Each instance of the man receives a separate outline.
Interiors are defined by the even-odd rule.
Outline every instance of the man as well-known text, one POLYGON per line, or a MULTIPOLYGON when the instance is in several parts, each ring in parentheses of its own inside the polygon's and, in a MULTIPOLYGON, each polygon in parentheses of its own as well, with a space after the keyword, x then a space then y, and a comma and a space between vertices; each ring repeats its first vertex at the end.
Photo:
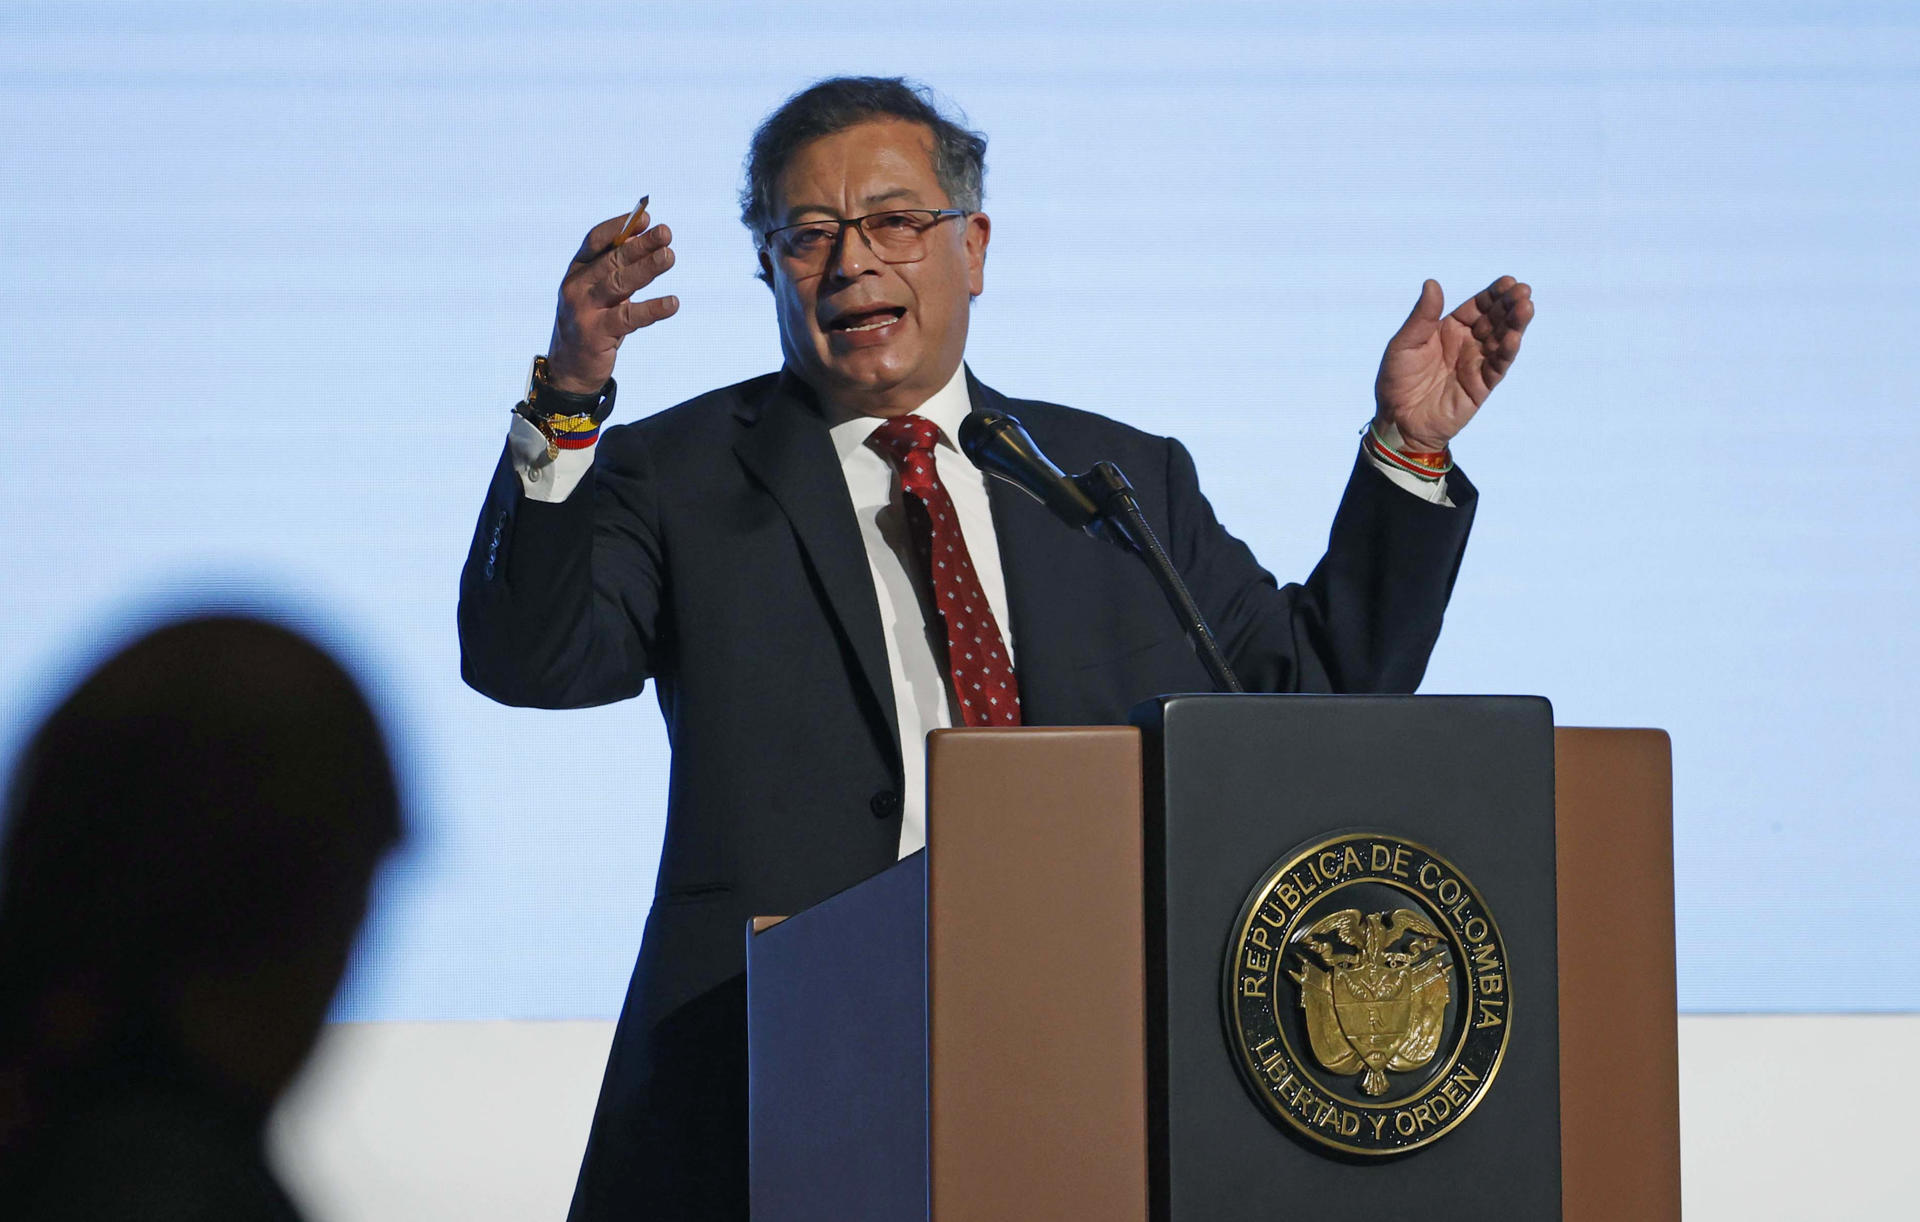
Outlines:
POLYGON ((27 1222, 293 1222, 299 1215, 269 1169, 263 1152, 266 1117, 312 1048, 349 957, 376 867, 403 832, 385 737, 355 682, 328 656, 298 635, 258 621, 225 617, 187 620, 157 629, 100 666, 42 725, 24 751, 10 789, 0 863, 0 1217, 27 1222))
POLYGON ((505 703, 566 708, 629 698, 652 677, 674 746, 668 825, 656 896, 610 1058, 572 1217, 746 1218, 743 924, 753 914, 794 912, 870 875, 923 844, 922 736, 940 725, 1114 723, 1156 692, 1206 690, 1209 681, 1143 566, 1110 546, 1069 530, 1020 493, 987 483, 952 444, 969 409, 1007 409, 1070 471, 1110 458, 1127 472, 1242 681, 1253 691, 1412 691, 1426 664, 1464 544, 1475 493, 1446 457, 1447 444, 1509 367, 1532 311, 1527 287, 1505 277, 1443 320, 1439 286, 1430 281, 1380 366, 1375 422, 1313 577, 1282 589, 1214 519, 1181 445, 1066 407, 1008 399, 975 380, 963 364, 970 298, 982 292, 991 224, 980 208, 985 144, 897 79, 826 80, 788 100, 755 134, 742 201, 780 329, 785 368, 597 436, 621 339, 677 311, 674 297, 631 300, 674 263, 669 230, 659 225, 622 242, 622 217, 592 229, 564 278, 551 347, 510 430, 463 574, 460 617, 465 678, 505 703))

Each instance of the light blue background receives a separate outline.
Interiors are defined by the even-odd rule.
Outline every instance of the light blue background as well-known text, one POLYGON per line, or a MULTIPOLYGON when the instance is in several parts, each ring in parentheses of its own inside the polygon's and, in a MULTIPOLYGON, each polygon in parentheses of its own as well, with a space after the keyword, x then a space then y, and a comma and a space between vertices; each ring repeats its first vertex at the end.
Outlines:
POLYGON ((1566 724, 1663 725, 1675 738, 1681 1004, 1693 1010, 1864 1010, 1920 1008, 1920 833, 1915 827, 1920 342, 1920 19, 1912 4, 1428 3, 1043 4, 20 4, 0 11, 0 437, 0 736, 11 744, 81 666, 164 607, 207 601, 272 606, 335 641, 377 687, 402 743, 418 837, 386 881, 343 1018, 605 1017, 617 1009, 647 908, 659 844, 667 749, 650 699, 583 713, 515 712, 460 685, 453 614, 458 565, 528 357, 545 347, 558 275, 586 228, 648 192, 677 235, 680 317, 631 341, 621 358, 623 420, 776 365, 774 322, 733 207, 742 151, 755 122, 791 90, 829 72, 903 72, 933 82, 990 135, 991 258, 969 350, 975 371, 1011 394, 1060 399, 1185 439, 1222 516, 1281 575, 1302 576, 1316 558, 1369 401, 1378 352, 1431 274, 1454 301, 1506 271, 1531 281, 1541 311, 1515 371, 1456 449, 1485 498, 1426 692, 1541 692, 1566 724))

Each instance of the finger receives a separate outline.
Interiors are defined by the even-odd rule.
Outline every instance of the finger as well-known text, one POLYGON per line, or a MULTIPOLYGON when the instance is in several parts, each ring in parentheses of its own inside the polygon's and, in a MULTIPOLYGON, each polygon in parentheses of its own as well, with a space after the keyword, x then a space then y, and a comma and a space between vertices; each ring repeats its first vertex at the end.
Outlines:
POLYGON ((1535 313, 1535 306, 1529 294, 1519 298, 1512 306, 1510 316, 1513 321, 1513 329, 1517 332, 1523 331, 1532 320, 1535 313))
POLYGON ((1531 296, 1530 286, 1522 282, 1514 285, 1507 293, 1505 299, 1510 326, 1517 331, 1523 331, 1534 315, 1534 306, 1531 296))
POLYGON ((563 292, 583 302, 605 306, 631 296, 642 289, 676 260, 669 247, 673 234, 663 224, 610 249, 586 263, 576 263, 563 282, 563 292))
POLYGON ((626 335, 676 314, 679 308, 679 302, 676 296, 669 295, 636 302, 632 301, 622 302, 613 312, 619 334, 626 335))
POLYGON ((576 266, 590 263, 614 247, 615 240, 630 218, 630 214, 621 214, 598 223, 587 233, 571 262, 576 266))
POLYGON ((1389 347, 1417 347, 1430 340, 1438 327, 1442 314, 1444 295, 1437 281, 1429 278, 1423 282, 1420 295, 1409 315, 1390 343, 1389 347))
POLYGON ((1502 276, 1462 304, 1455 312, 1454 317, 1470 327, 1481 317, 1493 313, 1519 284, 1513 276, 1502 276))
POLYGON ((1454 318, 1468 325, 1477 342, 1489 343, 1508 330, 1524 328, 1525 322, 1520 320, 1523 305, 1526 320, 1531 318, 1530 287, 1509 277, 1503 277, 1455 312, 1454 318))
POLYGON ((1494 352, 1488 355, 1488 363, 1502 375, 1515 359, 1521 347, 1524 329, 1533 316, 1533 308, 1530 301, 1524 301, 1515 309, 1514 324, 1504 331, 1494 352))
POLYGON ((1471 329, 1476 329, 1492 310, 1500 296, 1495 287, 1500 282, 1496 280, 1495 285, 1491 285, 1466 299, 1450 315, 1451 319, 1471 329))
POLYGON ((630 237, 619 245, 616 254, 617 258, 629 261, 636 261, 645 255, 670 245, 673 236, 669 227, 662 224, 630 237))
POLYGON ((603 305, 610 305, 630 297, 644 289, 655 279, 673 266, 677 257, 669 244, 671 235, 664 225, 622 245, 607 259, 590 269, 582 287, 590 301, 603 305))
POLYGON ((1519 352, 1524 331, 1533 318, 1535 310, 1528 286, 1519 283, 1505 295, 1500 303, 1501 325, 1481 343, 1485 370, 1484 377, 1489 388, 1503 378, 1519 352))
POLYGON ((1476 334, 1476 338, 1489 348, 1506 346, 1510 338, 1516 340, 1533 317, 1534 307, 1529 297, 1514 298, 1510 296, 1499 301, 1488 317, 1489 327, 1484 335, 1476 334))

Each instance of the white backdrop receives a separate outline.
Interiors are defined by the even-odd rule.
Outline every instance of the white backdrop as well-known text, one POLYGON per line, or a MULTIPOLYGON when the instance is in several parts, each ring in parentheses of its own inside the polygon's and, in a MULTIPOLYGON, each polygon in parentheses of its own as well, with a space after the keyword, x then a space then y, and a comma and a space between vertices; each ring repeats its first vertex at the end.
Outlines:
POLYGON ((359 1019, 602 1018, 616 1011, 651 894, 667 749, 651 701, 573 714, 499 709, 459 684, 452 607, 466 540, 528 359, 546 343, 556 279, 585 229, 647 192, 677 234, 679 317, 631 342, 620 365, 622 420, 775 366, 774 322, 733 203, 751 127, 790 91, 834 71, 905 73, 934 83, 988 133, 993 244, 968 358, 991 385, 1103 411, 1188 442, 1221 516, 1283 578, 1312 566, 1363 420, 1378 352, 1430 274, 1456 299, 1507 271, 1533 283, 1540 312, 1515 371, 1456 449, 1484 498, 1447 627, 1423 690, 1544 693, 1564 724, 1660 724, 1675 734, 1682 1006, 1700 1011, 1920 1009, 1920 962, 1897 933, 1920 920, 1916 682, 1920 329, 1920 27, 1911 3, 924 4, 858 9, 775 4, 430 4, 8 4, 0 19, 0 389, 9 444, 0 494, 0 735, 11 743, 78 668, 165 607, 210 601, 272 607, 338 643, 376 686, 402 741, 418 836, 388 878, 340 1016, 359 1019))

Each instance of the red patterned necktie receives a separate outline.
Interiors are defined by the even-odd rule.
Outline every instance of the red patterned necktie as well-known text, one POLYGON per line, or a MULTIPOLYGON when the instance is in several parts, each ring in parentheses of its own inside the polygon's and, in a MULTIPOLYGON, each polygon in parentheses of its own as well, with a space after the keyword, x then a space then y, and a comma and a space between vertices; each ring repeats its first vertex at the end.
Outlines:
POLYGON ((937 476, 934 457, 940 430, 934 422, 914 414, 886 420, 869 438, 869 444, 893 462, 899 474, 909 526, 915 548, 946 630, 947 668, 965 726, 1021 725, 1018 686, 1013 665, 990 605, 972 565, 953 502, 937 476))

